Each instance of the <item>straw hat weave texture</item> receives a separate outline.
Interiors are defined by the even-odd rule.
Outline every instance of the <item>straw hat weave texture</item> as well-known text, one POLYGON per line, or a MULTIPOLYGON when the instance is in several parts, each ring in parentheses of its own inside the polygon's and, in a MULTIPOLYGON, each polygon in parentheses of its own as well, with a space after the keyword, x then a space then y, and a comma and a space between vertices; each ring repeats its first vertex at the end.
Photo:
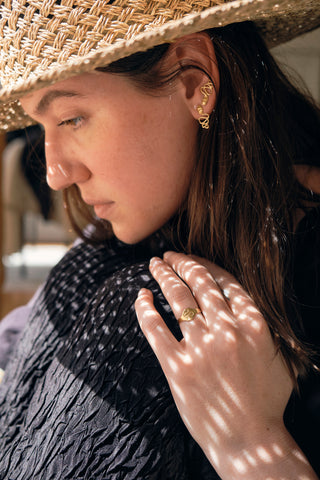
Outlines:
POLYGON ((23 112, 17 99, 22 96, 35 90, 72 76, 86 72, 132 54, 175 39, 184 35, 209 28, 223 26, 231 23, 249 20, 255 21, 269 45, 273 46, 319 26, 320 22, 320 0, 159 0, 116 0, 112 1, 94 0, 0 0, 0 103, 0 128, 6 130, 23 127, 32 122, 23 112))

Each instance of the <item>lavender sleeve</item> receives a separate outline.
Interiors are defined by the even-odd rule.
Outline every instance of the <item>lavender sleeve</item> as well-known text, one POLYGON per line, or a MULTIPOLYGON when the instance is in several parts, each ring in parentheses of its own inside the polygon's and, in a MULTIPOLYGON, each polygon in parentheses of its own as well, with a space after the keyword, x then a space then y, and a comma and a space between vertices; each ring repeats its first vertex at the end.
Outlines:
POLYGON ((15 346, 26 324, 31 311, 43 287, 39 287, 35 294, 28 303, 13 310, 2 319, 0 323, 0 369, 4 370, 15 346))

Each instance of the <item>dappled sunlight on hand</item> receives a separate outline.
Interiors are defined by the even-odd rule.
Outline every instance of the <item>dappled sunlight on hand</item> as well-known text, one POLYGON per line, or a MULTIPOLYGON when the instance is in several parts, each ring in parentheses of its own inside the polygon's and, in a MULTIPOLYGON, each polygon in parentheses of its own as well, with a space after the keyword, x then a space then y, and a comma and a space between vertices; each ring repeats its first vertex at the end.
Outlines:
MULTIPOLYGON (((151 260, 150 270, 160 286, 180 326, 183 336, 180 342, 176 340, 155 308, 151 291, 142 289, 135 304, 140 325, 156 355, 166 376, 180 415, 192 435, 202 448, 219 474, 227 474, 226 478, 247 478, 249 472, 258 466, 260 472, 271 464, 278 464, 291 458, 296 462, 299 451, 283 425, 283 414, 292 391, 292 381, 282 358, 276 351, 268 326, 252 300, 232 276, 214 264, 204 265, 190 257, 171 252, 164 255, 165 262, 158 258, 151 260), (180 321, 185 308, 199 309, 191 321, 180 321)), ((301 464, 306 461, 302 455, 301 464)))

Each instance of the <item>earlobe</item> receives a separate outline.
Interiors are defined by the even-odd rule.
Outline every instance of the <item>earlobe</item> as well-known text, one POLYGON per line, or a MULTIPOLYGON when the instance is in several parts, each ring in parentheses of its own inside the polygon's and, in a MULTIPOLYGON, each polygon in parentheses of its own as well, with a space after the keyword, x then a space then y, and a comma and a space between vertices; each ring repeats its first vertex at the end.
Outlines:
POLYGON ((215 107, 219 86, 219 73, 213 44, 208 34, 202 32, 186 36, 180 39, 173 45, 172 52, 175 56, 181 68, 180 80, 184 99, 192 116, 199 122, 203 129, 209 129, 209 117, 215 107))

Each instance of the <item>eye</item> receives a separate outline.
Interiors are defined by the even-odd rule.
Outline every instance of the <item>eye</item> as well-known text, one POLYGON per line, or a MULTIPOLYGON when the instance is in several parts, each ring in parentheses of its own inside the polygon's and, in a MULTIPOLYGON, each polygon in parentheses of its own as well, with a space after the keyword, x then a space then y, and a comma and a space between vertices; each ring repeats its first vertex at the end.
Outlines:
POLYGON ((75 130, 81 127, 83 121, 83 117, 82 116, 79 116, 69 119, 63 121, 58 124, 59 128, 61 126, 72 126, 74 130, 75 130))

